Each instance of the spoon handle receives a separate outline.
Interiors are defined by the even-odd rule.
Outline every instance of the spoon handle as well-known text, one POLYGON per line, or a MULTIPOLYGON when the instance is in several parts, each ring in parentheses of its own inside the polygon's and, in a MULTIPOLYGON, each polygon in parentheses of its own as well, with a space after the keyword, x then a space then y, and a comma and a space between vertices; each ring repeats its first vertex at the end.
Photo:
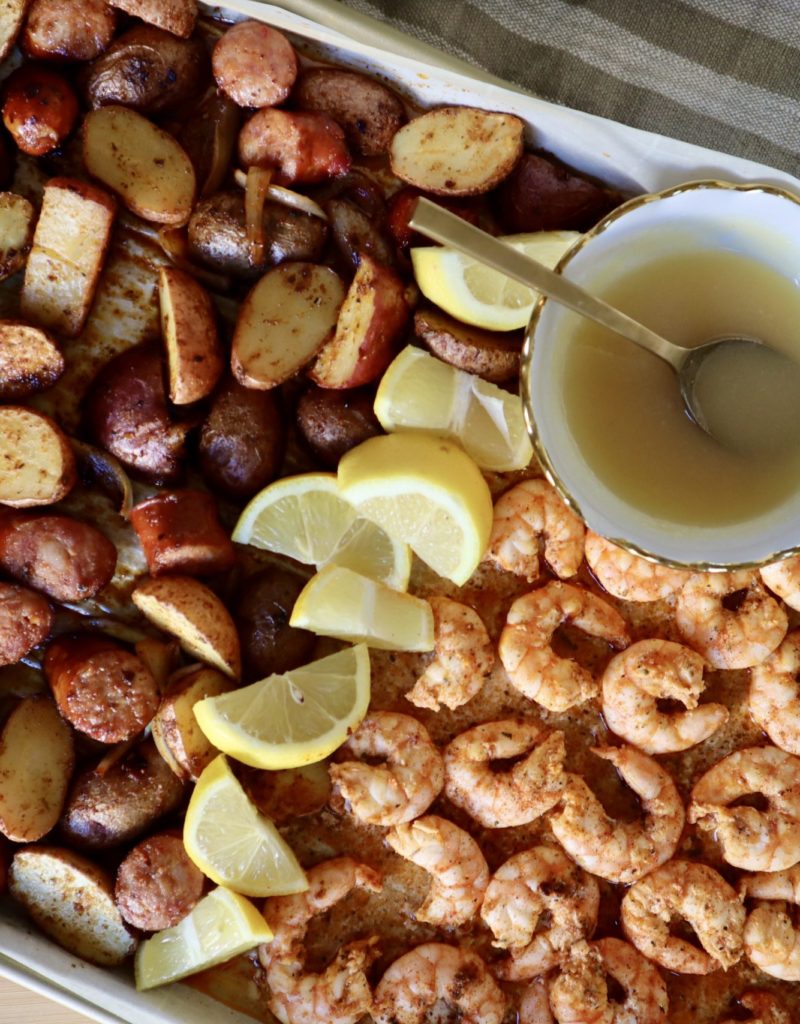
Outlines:
POLYGON ((430 238, 473 258, 522 284, 532 288, 581 315, 597 322, 668 362, 677 373, 690 351, 667 340, 591 294, 572 282, 445 209, 424 198, 420 198, 409 221, 410 227, 430 238))

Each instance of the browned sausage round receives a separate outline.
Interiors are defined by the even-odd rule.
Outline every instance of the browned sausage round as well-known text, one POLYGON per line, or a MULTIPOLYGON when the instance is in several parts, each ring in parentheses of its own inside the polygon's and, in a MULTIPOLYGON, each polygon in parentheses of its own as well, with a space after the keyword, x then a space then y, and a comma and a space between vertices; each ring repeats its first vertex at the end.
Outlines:
POLYGON ((64 515, 42 515, 17 513, 4 518, 0 524, 0 567, 14 578, 43 592, 56 601, 78 601, 95 596, 113 577, 116 565, 117 552, 113 544, 97 528, 64 515))
POLYGON ((258 572, 249 578, 241 589, 234 614, 241 641, 245 675, 248 679, 260 679, 270 674, 283 672, 301 665, 309 659, 315 642, 314 634, 288 625, 293 606, 305 582, 303 578, 290 571, 276 567, 258 572))
POLYGON ((326 115, 312 112, 294 112, 270 108, 258 111, 243 127, 239 136, 239 157, 244 167, 258 166, 274 170, 276 183, 284 185, 319 183, 344 174, 350 167, 350 158, 342 128, 326 115))
POLYGON ((116 12, 102 0, 81 0, 79 5, 73 0, 33 0, 28 13, 26 23, 20 38, 20 47, 27 56, 38 59, 88 61, 100 55, 110 43, 114 33, 116 22, 116 12))
POLYGON ((83 634, 58 638, 49 645, 44 660, 44 671, 62 716, 81 732, 103 743, 115 743, 127 740, 141 732, 154 716, 159 702, 159 693, 155 679, 139 657, 106 637, 83 634))
POLYGON ((116 877, 115 900, 122 917, 131 925, 144 931, 156 931, 172 927, 180 922, 193 908, 202 896, 205 878, 186 853, 180 836, 172 833, 163 833, 149 838, 138 844, 120 864, 116 877))
POLYGON ((22 586, 5 583, 0 583, 0 665, 14 664, 47 638, 52 627, 53 614, 49 604, 43 596, 22 586))
POLYGON ((24 65, 13 73, 6 82, 2 112, 3 122, 13 137, 19 149, 32 156, 40 156, 50 152, 59 146, 71 132, 78 115, 78 103, 74 92, 66 80, 56 72, 34 65, 24 65))
POLYGON ((231 27, 217 43, 212 54, 212 68, 216 82, 223 91, 242 107, 268 107, 281 102, 288 96, 297 75, 297 60, 293 47, 285 36, 277 30, 257 21, 245 21, 231 27))

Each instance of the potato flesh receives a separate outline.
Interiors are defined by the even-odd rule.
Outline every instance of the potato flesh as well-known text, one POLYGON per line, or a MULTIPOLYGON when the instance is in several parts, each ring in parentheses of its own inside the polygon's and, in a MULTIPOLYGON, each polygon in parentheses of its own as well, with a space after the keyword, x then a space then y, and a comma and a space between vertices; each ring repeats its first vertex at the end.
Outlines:
POLYGON ((19 406, 2 406, 0 410, 0 503, 19 508, 47 505, 59 500, 68 493, 76 480, 76 465, 74 455, 66 437, 53 421, 38 412, 19 406))
POLYGON ((152 723, 153 738, 159 751, 170 766, 180 777, 196 781, 201 773, 219 752, 207 739, 200 728, 194 715, 194 706, 199 700, 231 691, 235 686, 227 677, 214 669, 193 667, 189 669, 174 680, 166 694, 152 723))
POLYGON ((186 38, 192 34, 198 11, 197 0, 108 0, 109 5, 136 17, 149 24, 154 25, 182 38, 186 38))
POLYGON ((167 354, 170 400, 177 405, 190 404, 206 397, 212 392, 224 368, 222 352, 217 331, 213 306, 210 298, 201 285, 186 273, 172 268, 161 268, 159 290, 162 332, 167 354))
POLYGON ((64 359, 55 344, 43 330, 17 322, 0 320, 0 398, 22 397, 51 386, 64 370, 64 359))
POLYGON ((4 59, 12 49, 24 18, 28 4, 28 0, 3 0, 0 4, 0 60, 4 59))
POLYGON ((0 281, 13 274, 24 266, 26 257, 32 241, 34 214, 33 205, 22 196, 7 192, 0 194, 0 281))

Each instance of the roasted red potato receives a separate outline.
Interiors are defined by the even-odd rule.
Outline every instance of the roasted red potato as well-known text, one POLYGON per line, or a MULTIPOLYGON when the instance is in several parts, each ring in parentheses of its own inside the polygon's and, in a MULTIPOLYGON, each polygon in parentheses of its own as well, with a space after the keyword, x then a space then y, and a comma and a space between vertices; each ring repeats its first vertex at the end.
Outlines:
POLYGON ((191 911, 203 894, 206 879, 186 853, 180 834, 162 833, 143 841, 133 848, 120 865, 117 871, 114 895, 116 904, 124 920, 134 928, 151 932, 173 927, 191 911))
POLYGON ((113 579, 117 557, 116 547, 97 528, 64 515, 45 515, 29 513, 14 513, 0 520, 0 568, 19 582, 26 583, 57 601, 65 602, 80 601, 93 597, 113 579))
POLYGON ((329 218, 331 238, 349 270, 354 271, 359 265, 362 253, 366 253, 378 262, 391 267, 395 261, 395 252, 390 240, 378 224, 349 200, 339 198, 329 200, 323 205, 329 218))
POLYGON ((526 232, 550 230, 587 230, 623 200, 620 194, 593 182, 551 157, 527 152, 497 192, 496 201, 499 216, 505 230, 509 232, 526 232))
POLYGON ((308 372, 311 379, 320 386, 330 388, 352 388, 368 383, 380 375, 390 362, 408 321, 408 308, 405 298, 404 284, 395 272, 364 254, 340 311, 334 337, 322 349, 308 372))
POLYGON ((72 0, 32 0, 20 41, 20 47, 27 56, 36 59, 72 61, 89 61, 99 56, 112 41, 116 25, 116 12, 102 0, 80 0, 79 6, 72 0))
POLYGON ((128 740, 139 734, 152 719, 158 707, 159 691, 153 676, 139 657, 107 637, 89 634, 58 637, 48 646, 43 663, 44 672, 62 716, 79 731, 102 743, 116 743, 128 740))
POLYGON ((242 113, 235 103, 215 88, 209 88, 199 105, 178 132, 177 138, 193 164, 195 171, 199 198, 204 199, 212 195, 221 188, 232 164, 237 142, 242 113))
POLYGON ((64 371, 64 359, 58 347, 45 331, 18 321, 0 320, 0 400, 16 399, 28 396, 52 386, 64 371))
POLYGON ((297 76, 297 59, 291 43, 280 31, 257 21, 243 21, 229 28, 216 44, 212 56, 212 67, 217 86, 241 107, 250 108, 272 107, 288 97, 297 76))
POLYGON ((506 383, 518 375, 523 337, 521 332, 498 332, 465 325, 437 309, 425 308, 416 311, 414 318, 414 330, 416 335, 434 355, 453 366, 494 383, 506 383))
POLYGON ((346 173, 350 166, 350 157, 342 128, 327 115, 308 112, 296 112, 267 108, 257 112, 242 128, 239 137, 239 158, 244 167, 257 166, 272 169, 275 173, 275 183, 285 185, 319 183, 346 173))
POLYGON ((337 390, 312 386, 300 398, 297 405, 297 421, 299 429, 307 445, 319 461, 328 468, 335 469, 344 453, 371 437, 383 432, 373 410, 374 391, 370 389, 354 389, 337 390))
POLYGON ((195 490, 161 491, 137 505, 130 512, 130 521, 136 531, 145 554, 150 574, 157 575, 168 572, 190 575, 209 575, 230 569, 235 561, 235 551, 229 536, 220 523, 215 501, 208 493, 195 490))
POLYGON ((387 152, 394 134, 406 121, 405 109, 400 97, 384 84, 360 72, 330 67, 317 67, 302 73, 293 94, 293 102, 302 109, 315 111, 328 115, 343 128, 348 143, 352 150, 364 156, 378 156, 387 152))
POLYGON ((251 497, 275 478, 282 464, 286 445, 286 429, 282 410, 274 392, 246 388, 233 380, 228 380, 215 395, 209 412, 202 425, 198 447, 201 472, 210 487, 235 500, 244 500, 251 497))
POLYGON ((56 72, 39 65, 27 64, 12 72, 4 86, 2 114, 3 122, 21 151, 33 156, 42 156, 59 147, 71 133, 78 115, 78 104, 76 95, 66 79, 56 72))
POLYGON ((45 641, 49 635, 53 625, 53 613, 49 603, 41 594, 19 585, 0 582, 0 665, 14 664, 27 655, 32 649, 45 641))
MULTIPOLYGON (((0 281, 12 275, 24 267, 33 240, 34 222, 34 210, 32 204, 24 197, 11 192, 0 192, 0 281)), ((4 156, 0 151, 0 162, 4 156)))
POLYGON ((289 620, 293 606, 306 581, 304 577, 277 566, 259 572, 249 577, 241 588, 235 608, 234 617, 240 633, 245 679, 259 680, 271 674, 285 672, 307 662, 312 655, 315 639, 313 633, 289 626, 289 620))
POLYGON ((22 26, 29 4, 29 0, 3 0, 0 10, 0 61, 4 60, 13 47, 22 26))
POLYGON ((182 38, 187 38, 193 33, 198 11, 197 0, 109 0, 111 6, 139 18, 146 23, 153 25, 182 38))
POLYGON ((176 405, 190 404, 206 397, 213 391, 224 369, 223 349, 218 335, 215 312, 212 300, 201 284, 186 272, 173 268, 161 267, 159 281, 159 296, 162 336, 166 348, 170 399, 176 405))
POLYGON ((145 343, 122 353, 113 359, 102 369, 90 388, 85 401, 86 421, 90 433, 97 443, 119 459, 123 465, 149 481, 173 482, 180 474, 186 453, 185 446, 189 425, 173 422, 168 408, 164 378, 163 358, 157 344, 145 343))
POLYGON ((51 418, 35 410, 22 406, 0 406, 0 503, 15 508, 24 508, 47 505, 59 501, 69 493, 77 480, 76 460, 68 438, 51 418))

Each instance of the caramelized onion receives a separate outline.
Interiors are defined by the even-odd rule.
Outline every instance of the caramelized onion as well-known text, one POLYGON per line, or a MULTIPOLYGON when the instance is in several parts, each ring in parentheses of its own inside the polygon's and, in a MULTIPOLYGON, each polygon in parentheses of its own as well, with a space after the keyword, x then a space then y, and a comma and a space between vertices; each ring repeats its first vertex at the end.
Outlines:
POLYGON ((81 476, 88 482, 96 483, 119 503, 119 514, 126 518, 133 504, 133 493, 131 481, 122 466, 116 458, 102 449, 73 438, 72 445, 78 459, 81 476))
POLYGON ((245 194, 245 212, 246 234, 250 249, 250 260, 255 267, 263 264, 265 240, 264 236, 263 213, 272 174, 271 170, 251 165, 246 175, 245 194))
MULTIPOLYGON (((319 204, 309 197, 280 185, 269 184, 267 191, 267 198, 284 206, 323 220, 328 220, 327 214, 319 204)), ((234 179, 239 186, 245 188, 249 173, 237 168, 234 172, 234 179)))

